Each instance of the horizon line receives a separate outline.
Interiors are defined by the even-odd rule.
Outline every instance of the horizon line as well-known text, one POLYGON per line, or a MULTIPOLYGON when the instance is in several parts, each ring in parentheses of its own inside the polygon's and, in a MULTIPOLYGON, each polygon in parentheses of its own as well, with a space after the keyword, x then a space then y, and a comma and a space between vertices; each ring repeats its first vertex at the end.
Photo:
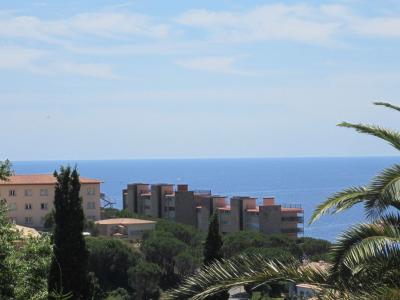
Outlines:
POLYGON ((225 160, 264 159, 289 159, 312 158, 375 158, 395 158, 399 155, 357 155, 359 156, 351 155, 348 156, 344 155, 335 155, 327 156, 319 155, 315 156, 309 155, 304 156, 247 156, 217 157, 167 157, 160 157, 138 158, 110 158, 88 159, 50 159, 46 160, 44 159, 22 160, 10 160, 11 163, 16 162, 45 162, 76 161, 74 162, 83 161, 134 161, 159 160, 225 160))

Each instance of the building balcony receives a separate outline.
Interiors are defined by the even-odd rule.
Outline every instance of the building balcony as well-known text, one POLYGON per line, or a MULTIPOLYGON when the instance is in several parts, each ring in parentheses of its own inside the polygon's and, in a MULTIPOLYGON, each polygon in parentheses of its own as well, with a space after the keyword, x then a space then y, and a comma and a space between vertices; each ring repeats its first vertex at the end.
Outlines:
POLYGON ((300 216, 282 216, 281 220, 283 221, 281 222, 289 222, 304 223, 304 217, 300 216))
POLYGON ((211 195, 211 190, 193 190, 194 194, 201 195, 211 195))
POLYGON ((289 234, 302 233, 304 232, 303 228, 293 227, 291 228, 282 228, 281 231, 283 233, 289 234))

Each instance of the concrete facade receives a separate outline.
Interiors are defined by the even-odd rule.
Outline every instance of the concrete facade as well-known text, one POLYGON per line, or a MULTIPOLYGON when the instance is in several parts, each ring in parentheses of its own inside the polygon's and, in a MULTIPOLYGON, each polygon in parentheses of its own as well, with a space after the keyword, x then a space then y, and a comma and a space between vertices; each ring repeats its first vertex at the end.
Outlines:
POLYGON ((228 206, 227 197, 218 195, 214 195, 209 191, 203 191, 189 190, 187 185, 178 185, 174 190, 174 186, 169 184, 129 184, 123 192, 124 198, 124 208, 134 213, 142 214, 150 217, 170 219, 183 224, 191 225, 201 230, 206 231, 208 227, 210 217, 214 212, 218 212, 220 227, 220 231, 225 234, 241 230, 248 230, 257 231, 266 234, 277 234, 282 233, 294 238, 303 231, 298 225, 303 223, 303 209, 297 205, 282 205, 276 204, 273 197, 264 197, 261 205, 257 205, 257 198, 245 196, 235 196, 230 198, 228 206), (138 211, 135 211, 135 203, 137 202, 138 211), (144 204, 144 209, 140 209, 142 201, 144 204))
MULTIPOLYGON (((37 174, 33 175, 15 175, 10 177, 8 181, 0 181, 0 198, 6 200, 9 209, 8 213, 10 220, 19 225, 37 228, 43 228, 45 215, 52 211, 54 206, 53 204, 56 180, 54 176, 49 174, 37 174)), ((88 220, 96 221, 100 219, 100 187, 101 181, 94 179, 80 177, 81 186, 80 195, 83 201, 82 203, 84 214, 88 220)))

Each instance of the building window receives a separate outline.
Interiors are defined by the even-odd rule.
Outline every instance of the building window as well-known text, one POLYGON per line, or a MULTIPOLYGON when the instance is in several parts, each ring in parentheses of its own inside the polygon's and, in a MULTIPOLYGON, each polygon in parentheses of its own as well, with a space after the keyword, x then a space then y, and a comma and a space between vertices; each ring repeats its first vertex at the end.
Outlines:
POLYGON ((96 217, 94 216, 88 216, 86 217, 88 220, 95 221, 96 219, 96 217))
POLYGON ((16 192, 13 188, 12 190, 9 190, 9 196, 11 197, 16 196, 16 192))
POLYGON ((25 217, 25 224, 30 225, 34 222, 32 222, 32 217, 25 217))
POLYGON ((48 210, 48 203, 41 203, 40 208, 41 206, 41 210, 48 210))
POLYGON ((48 196, 48 189, 40 189, 40 196, 48 196))
POLYGON ((26 189, 25 192, 25 196, 27 197, 31 197, 33 194, 31 189, 26 189))
POLYGON ((87 191, 87 195, 93 196, 97 193, 96 192, 95 188, 88 188, 87 191))
POLYGON ((15 217, 10 217, 9 219, 11 223, 16 224, 17 222, 17 218, 15 217))
POLYGON ((32 204, 30 203, 25 203, 25 210, 31 210, 32 208, 32 204))
POLYGON ((95 203, 93 202, 87 202, 87 209, 95 209, 95 203))

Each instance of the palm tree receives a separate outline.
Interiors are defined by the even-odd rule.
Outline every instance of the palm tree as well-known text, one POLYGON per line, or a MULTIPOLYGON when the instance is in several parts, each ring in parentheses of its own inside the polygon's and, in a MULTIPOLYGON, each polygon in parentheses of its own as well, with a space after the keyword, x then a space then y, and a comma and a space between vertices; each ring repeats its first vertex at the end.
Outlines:
MULTIPOLYGON (((275 260, 270 260, 259 255, 243 255, 233 259, 218 261, 208 266, 204 266, 199 272, 184 280, 180 287, 169 291, 165 294, 164 299, 204 299, 208 296, 235 286, 246 285, 257 286, 263 284, 281 281, 292 282, 308 282, 318 287, 320 291, 318 296, 322 299, 400 299, 400 165, 397 164, 384 170, 373 179, 369 185, 349 188, 335 194, 319 205, 312 215, 310 223, 315 223, 322 215, 340 213, 358 204, 363 204, 368 223, 357 224, 340 235, 330 252, 332 264, 327 270, 323 270, 302 266, 299 261, 294 261, 284 264, 275 260)), ((376 126, 343 122, 338 126, 352 128, 359 132, 371 135, 386 141, 400 151, 400 133, 395 131, 376 126)), ((389 103, 376 101, 375 105, 384 106, 400 112, 400 107, 389 103)))

